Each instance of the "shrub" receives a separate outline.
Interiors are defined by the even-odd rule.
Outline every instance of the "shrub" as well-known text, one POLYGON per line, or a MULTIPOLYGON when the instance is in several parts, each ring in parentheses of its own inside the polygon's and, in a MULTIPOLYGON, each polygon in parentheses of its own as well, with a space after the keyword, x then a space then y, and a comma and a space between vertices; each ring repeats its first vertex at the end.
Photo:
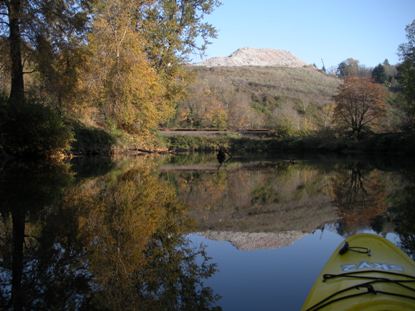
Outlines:
POLYGON ((65 123, 62 117, 55 111, 47 107, 36 101, 27 102, 17 105, 11 105, 3 97, 0 104, 0 113, 1 117, 0 122, 1 142, 4 152, 10 155, 20 157, 47 157, 64 151, 69 150, 71 141, 73 140, 73 134, 71 130, 65 123))
POLYGON ((75 154, 90 155, 110 155, 112 152, 112 146, 116 144, 116 139, 110 134, 101 129, 95 128, 88 128, 79 123, 75 123, 73 126, 75 135, 75 140, 72 146, 72 150, 75 154))

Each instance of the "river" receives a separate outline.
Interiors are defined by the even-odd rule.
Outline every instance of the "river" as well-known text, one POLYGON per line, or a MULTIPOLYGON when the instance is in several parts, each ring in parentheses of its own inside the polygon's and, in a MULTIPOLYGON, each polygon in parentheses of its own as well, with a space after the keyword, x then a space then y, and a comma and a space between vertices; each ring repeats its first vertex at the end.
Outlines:
POLYGON ((4 163, 0 168, 0 309, 121 310, 299 310, 313 283, 330 255, 344 238, 358 232, 368 232, 386 237, 415 259, 415 167, 409 158, 366 158, 362 157, 294 156, 267 158, 233 158, 221 165, 217 163, 215 155, 195 154, 179 156, 155 156, 128 158, 115 161, 107 159, 76 159, 70 163, 51 165, 28 163, 4 163))

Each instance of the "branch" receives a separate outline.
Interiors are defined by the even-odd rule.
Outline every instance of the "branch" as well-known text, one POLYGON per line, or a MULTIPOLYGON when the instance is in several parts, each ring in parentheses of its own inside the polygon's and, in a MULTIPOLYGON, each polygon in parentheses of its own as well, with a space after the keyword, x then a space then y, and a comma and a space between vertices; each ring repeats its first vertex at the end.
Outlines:
POLYGON ((23 74, 29 74, 39 71, 35 69, 34 69, 30 71, 23 71, 23 74))

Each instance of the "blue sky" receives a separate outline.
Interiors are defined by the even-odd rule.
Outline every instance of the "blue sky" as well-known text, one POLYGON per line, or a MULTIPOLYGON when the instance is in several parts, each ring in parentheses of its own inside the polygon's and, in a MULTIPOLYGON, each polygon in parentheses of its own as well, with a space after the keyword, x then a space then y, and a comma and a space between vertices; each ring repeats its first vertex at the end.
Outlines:
POLYGON ((398 45, 406 41, 404 28, 415 19, 415 0, 258 0, 254 1, 244 0, 222 0, 223 4, 206 19, 218 29, 218 36, 207 49, 206 57, 219 56, 227 56, 239 47, 272 48, 289 50, 307 63, 316 63, 320 68, 322 57, 327 67, 334 66, 349 57, 357 58, 360 63, 369 66, 375 66, 386 58, 392 63, 397 63, 399 59, 397 53, 398 45))

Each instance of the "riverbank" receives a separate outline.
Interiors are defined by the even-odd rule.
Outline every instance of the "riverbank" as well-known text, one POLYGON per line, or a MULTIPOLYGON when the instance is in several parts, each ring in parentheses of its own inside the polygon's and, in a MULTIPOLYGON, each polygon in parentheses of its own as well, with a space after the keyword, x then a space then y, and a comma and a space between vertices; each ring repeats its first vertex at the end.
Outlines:
MULTIPOLYGON (((177 153, 201 153, 216 152, 222 145, 233 155, 256 155, 260 154, 271 155, 287 153, 313 153, 348 154, 411 155, 415 154, 415 134, 401 133, 373 134, 360 140, 332 135, 318 135, 287 137, 278 136, 275 132, 262 130, 254 131, 243 131, 239 132, 207 130, 200 131, 196 130, 162 131, 149 143, 143 144, 127 138, 113 135, 102 129, 79 126, 73 126, 74 137, 70 149, 48 157, 59 160, 75 157, 85 157, 98 156, 113 157, 133 155, 177 153)), ((0 158, 7 158, 7 154, 0 147, 0 158)))
POLYGON ((415 134, 396 133, 378 134, 374 134, 360 140, 330 135, 325 136, 321 135, 298 137, 275 137, 264 135, 250 135, 228 132, 219 132, 215 135, 211 133, 208 135, 196 135, 196 133, 184 135, 181 133, 175 135, 169 134, 164 136, 168 149, 173 152, 211 152, 217 150, 219 146, 224 146, 230 150, 233 154, 260 153, 266 153, 270 154, 288 152, 307 152, 330 153, 344 154, 365 153, 372 154, 376 153, 385 154, 415 154, 415 134))

